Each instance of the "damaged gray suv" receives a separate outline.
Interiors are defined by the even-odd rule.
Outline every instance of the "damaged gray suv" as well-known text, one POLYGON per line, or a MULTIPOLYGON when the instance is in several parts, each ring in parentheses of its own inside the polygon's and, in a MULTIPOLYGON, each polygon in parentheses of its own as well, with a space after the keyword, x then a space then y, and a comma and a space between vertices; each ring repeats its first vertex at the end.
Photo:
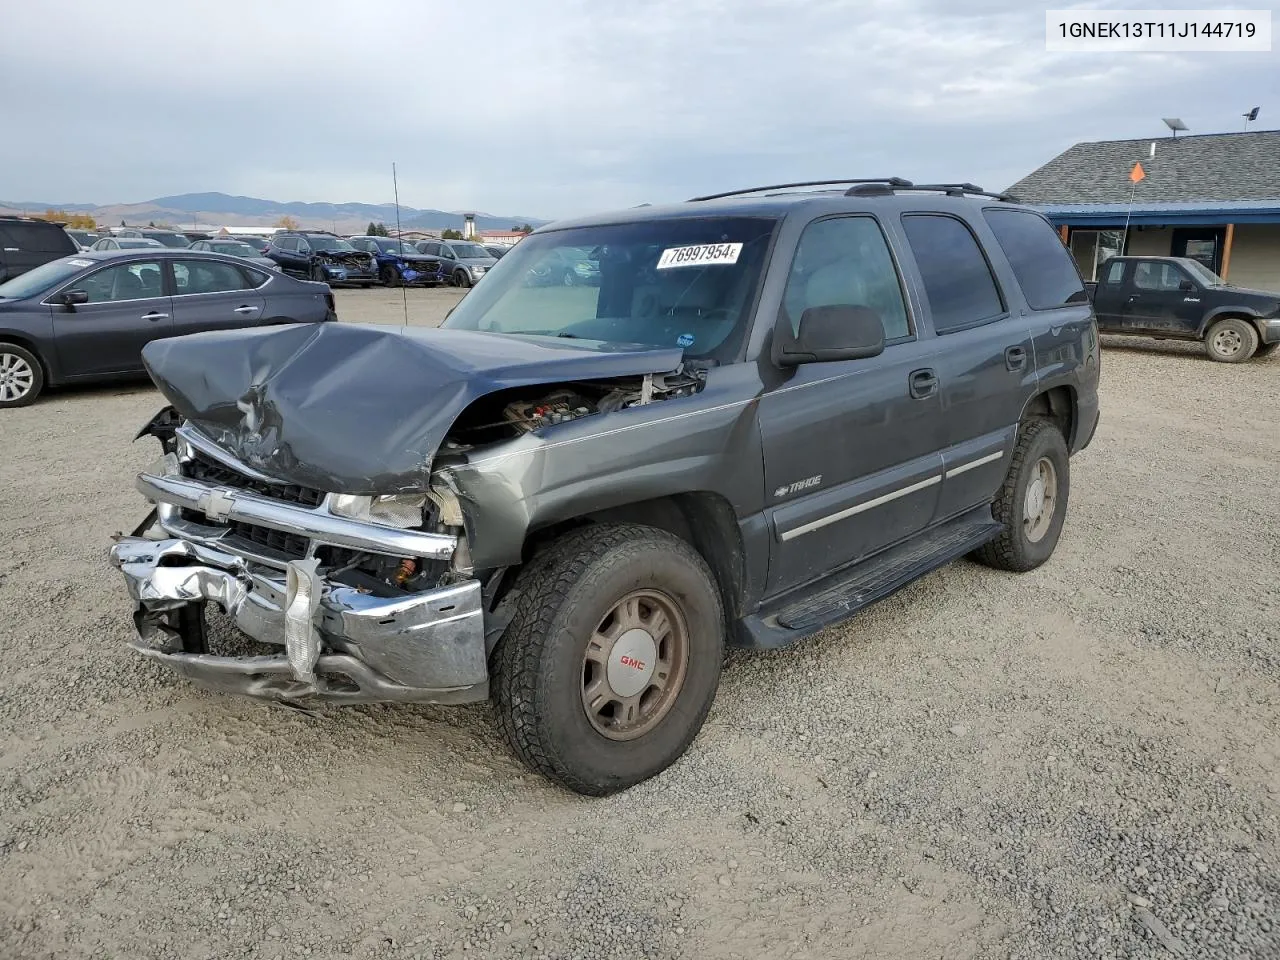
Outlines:
POLYGON ((918 185, 897 179, 783 185, 551 225, 523 240, 437 329, 328 324, 202 334, 148 344, 145 365, 170 404, 141 432, 160 440, 163 455, 137 481, 156 511, 111 551, 134 599, 139 653, 208 688, 252 697, 303 702, 493 703, 509 744, 528 766, 579 793, 608 794, 654 775, 678 759, 699 731, 717 690, 725 644, 778 648, 844 619, 938 566, 967 555, 1002 570, 1027 571, 1048 560, 1061 533, 1068 501, 1069 456, 1088 445, 1098 420, 1099 345, 1092 310, 1074 262, 1040 214, 966 184, 918 185), (532 284, 538 263, 570 249, 599 265, 599 285, 532 284), (246 635, 235 643, 205 625, 212 605, 246 635))

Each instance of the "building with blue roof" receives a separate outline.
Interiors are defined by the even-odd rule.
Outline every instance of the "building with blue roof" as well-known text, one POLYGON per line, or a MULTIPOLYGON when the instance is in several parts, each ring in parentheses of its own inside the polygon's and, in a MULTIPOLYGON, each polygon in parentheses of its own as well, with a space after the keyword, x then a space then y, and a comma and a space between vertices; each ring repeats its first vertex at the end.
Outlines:
POLYGON ((1060 230, 1086 279, 1095 280, 1097 267, 1108 256, 1123 252, 1132 255, 1188 256, 1237 285, 1280 291, 1280 129, 1235 133, 1079 143, 1007 189, 1009 194, 1042 210, 1060 230), (1145 176, 1134 184, 1129 175, 1139 162, 1145 176))

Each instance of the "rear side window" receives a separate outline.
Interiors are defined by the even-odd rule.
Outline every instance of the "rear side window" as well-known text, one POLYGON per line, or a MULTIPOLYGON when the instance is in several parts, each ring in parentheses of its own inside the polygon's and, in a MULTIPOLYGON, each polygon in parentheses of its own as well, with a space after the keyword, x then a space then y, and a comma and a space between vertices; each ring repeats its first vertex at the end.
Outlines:
POLYGON ((241 271, 234 265, 216 261, 174 261, 173 266, 176 295, 220 293, 248 289, 249 285, 241 271))
POLYGON ((1125 262, 1118 260, 1112 263, 1109 269, 1105 282, 1109 284, 1119 284, 1123 277, 1125 262))
POLYGON ((295 251, 298 249, 299 242, 297 238, 290 237, 279 238, 274 241, 276 246, 281 249, 295 251))
POLYGON ((78 252, 78 248, 62 228, 52 224, 33 223, 18 221, 6 221, 0 224, 0 239, 4 240, 4 247, 15 247, 25 252, 67 254, 78 252))
POLYGON ((1004 306, 989 265, 976 239, 966 225, 957 218, 939 214, 909 214, 902 218, 908 241, 922 277, 936 332, 942 334, 997 318, 1004 313, 1004 306))
POLYGON ((1009 262, 1030 307, 1037 310, 1049 309, 1087 300, 1080 276, 1069 253, 1049 223, 1033 213, 1016 210, 988 209, 983 214, 1009 262))

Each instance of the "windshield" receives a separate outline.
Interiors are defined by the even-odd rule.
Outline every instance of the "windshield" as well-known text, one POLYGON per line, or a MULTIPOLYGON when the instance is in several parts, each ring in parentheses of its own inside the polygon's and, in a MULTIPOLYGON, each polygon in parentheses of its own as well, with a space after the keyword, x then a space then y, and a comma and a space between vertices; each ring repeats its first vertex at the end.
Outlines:
POLYGON ((189 246, 189 240, 180 234, 167 232, 145 232, 143 236, 156 241, 165 246, 177 248, 184 248, 189 246))
POLYGON ((117 242, 120 248, 130 248, 159 247, 165 245, 156 240, 148 238, 117 238, 117 242))
POLYGON ((491 259, 490 255, 479 244, 469 243, 454 243, 449 245, 458 258, 472 258, 491 259))
POLYGON ((349 242, 342 238, 319 235, 307 235, 306 240, 313 250, 322 251, 328 251, 349 252, 355 249, 349 242))
POLYGON ((80 230, 67 230, 68 234, 72 236, 78 243, 85 245, 91 244, 99 239, 98 234, 80 230))
POLYGON ((407 242, 393 239, 380 239, 375 241, 382 252, 386 253, 401 254, 415 254, 418 252, 414 246, 407 242))
POLYGON ((530 236, 501 259, 443 323, 445 328, 590 339, 599 341, 685 348, 688 356, 727 359, 739 346, 776 220, 762 217, 727 217, 723 218, 662 220, 567 230, 530 236))
POLYGON ((0 299, 19 299, 38 295, 70 278, 87 267, 93 265, 95 261, 74 257, 64 258, 46 263, 0 285, 0 299))
POLYGON ((250 257, 257 256, 257 251, 247 243, 239 242, 212 242, 208 244, 212 251, 219 253, 243 257, 250 257))
POLYGON ((1224 285, 1225 281, 1218 275, 1198 261, 1191 259, 1183 259, 1179 262, 1192 276, 1196 280, 1203 285, 1210 286, 1224 285))

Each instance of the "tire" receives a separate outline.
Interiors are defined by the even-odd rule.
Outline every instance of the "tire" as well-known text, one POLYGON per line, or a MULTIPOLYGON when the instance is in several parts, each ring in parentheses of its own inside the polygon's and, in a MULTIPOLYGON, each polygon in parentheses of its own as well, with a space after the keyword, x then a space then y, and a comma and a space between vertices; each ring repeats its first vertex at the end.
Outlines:
POLYGON ((309 272, 309 277, 312 281, 328 283, 323 266, 317 262, 310 265, 309 272))
POLYGON ((603 797, 659 774, 682 755, 699 732, 716 694, 723 659, 725 622, 719 592, 707 564, 689 544, 664 531, 639 525, 594 525, 568 534, 524 569, 517 583, 514 615, 495 653, 493 688, 498 726, 518 757, 531 769, 577 793, 603 797), (660 614, 670 627, 656 646, 642 623, 657 623, 660 614), (637 693, 621 684, 648 684, 637 693), (589 697, 605 705, 590 710, 589 697), (668 681, 665 690, 656 686, 660 676, 668 681), (624 695, 633 703, 634 713, 624 704, 624 695))
POLYGON ((1275 353, 1280 346, 1280 342, 1263 344, 1258 347, 1254 354, 1254 358, 1263 358, 1268 357, 1275 353))
POLYGON ((399 272, 392 264, 386 264, 380 270, 380 280, 385 286, 392 287, 396 287, 401 285, 403 281, 399 272))
POLYGON ((15 344, 0 343, 0 408, 19 407, 28 405, 35 401, 42 391, 44 384, 44 372, 40 360, 28 350, 15 344))
POLYGON ((372 282, 366 282, 360 284, 361 288, 366 290, 372 288, 373 284, 372 282))
POLYGON ((576 285, 576 278, 574 274, 571 270, 566 270, 562 276, 562 286, 571 287, 576 285))
POLYGON ((464 270, 456 270, 452 276, 453 285, 462 288, 469 288, 471 284, 469 273, 464 270))
POLYGON ((1064 437, 1056 425, 1044 419, 1032 419, 1021 426, 1009 471, 992 506, 993 518, 1005 527, 999 536, 973 553, 972 558, 985 565, 996 569, 1015 572, 1029 571, 1046 562, 1052 554, 1061 534, 1069 499, 1069 454, 1064 437), (1034 481, 1045 477, 1045 469, 1041 465, 1047 462, 1052 476, 1052 490, 1043 490, 1041 496, 1028 499, 1029 489, 1034 481), (1041 524, 1032 524, 1027 515, 1036 500, 1052 510, 1037 512, 1041 524))
POLYGON ((1217 321, 1206 331, 1205 344, 1207 355, 1215 361, 1227 363, 1238 363, 1251 359, 1258 347, 1259 339, 1257 331, 1251 323, 1240 318, 1228 317, 1217 321))

